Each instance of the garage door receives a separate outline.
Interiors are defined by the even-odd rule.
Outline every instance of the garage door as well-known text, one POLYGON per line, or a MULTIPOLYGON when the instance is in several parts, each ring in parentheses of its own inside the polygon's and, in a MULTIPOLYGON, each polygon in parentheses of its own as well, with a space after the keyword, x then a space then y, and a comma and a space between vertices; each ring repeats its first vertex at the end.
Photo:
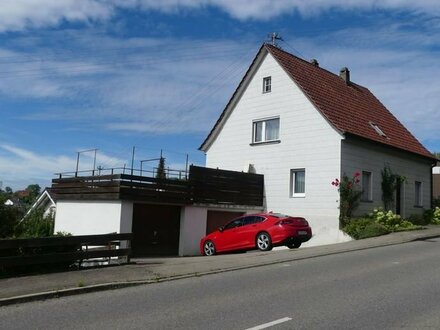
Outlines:
POLYGON ((178 254, 180 223, 180 216, 181 206, 175 206, 154 205, 140 204, 134 204, 133 213, 133 230, 132 251, 134 257, 153 256, 174 256, 178 254))
POLYGON ((207 220, 207 227, 206 234, 208 234, 214 231, 231 220, 244 214, 243 212, 237 212, 217 211, 208 211, 207 220))

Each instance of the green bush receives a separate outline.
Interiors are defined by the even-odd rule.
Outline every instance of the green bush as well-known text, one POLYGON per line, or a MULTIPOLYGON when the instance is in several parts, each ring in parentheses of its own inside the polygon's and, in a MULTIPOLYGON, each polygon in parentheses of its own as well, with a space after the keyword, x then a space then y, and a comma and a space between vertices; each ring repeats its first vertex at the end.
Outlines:
POLYGON ((381 224, 387 228, 391 232, 399 230, 403 228, 411 228, 414 224, 409 221, 402 219, 400 215, 396 215, 391 211, 387 211, 387 212, 380 208, 374 210, 370 215, 370 217, 377 223, 381 224))
POLYGON ((423 216, 424 220, 426 223, 427 224, 433 224, 440 225, 440 206, 439 208, 438 206, 433 209, 429 209, 424 211, 423 216))
POLYGON ((383 224, 377 223, 374 219, 370 218, 356 218, 350 220, 348 224, 343 228, 343 231, 355 239, 360 239, 384 235, 390 233, 390 231, 383 224))
MULTIPOLYGON (((391 211, 384 211, 380 208, 375 210, 366 217, 350 219, 347 224, 343 229, 343 231, 355 239, 359 239, 378 236, 387 234, 391 232, 411 230, 420 229, 420 223, 428 221, 423 216, 417 215, 413 215, 407 220, 402 219, 400 216, 395 214, 391 211), (412 219, 417 225, 417 226, 411 221, 408 221, 412 219)), ((440 225, 440 207, 437 212, 440 225)))
POLYGON ((44 216, 44 210, 34 210, 21 221, 15 230, 15 236, 23 238, 42 237, 47 237, 53 235, 54 225, 54 218, 52 214, 47 215, 49 216, 44 216))
POLYGON ((427 225, 431 222, 431 218, 428 214, 427 216, 426 210, 423 215, 417 214, 411 214, 408 218, 407 220, 413 224, 418 226, 422 226, 427 225))
POLYGON ((440 207, 437 206, 433 211, 433 213, 431 221, 432 224, 440 225, 440 207))

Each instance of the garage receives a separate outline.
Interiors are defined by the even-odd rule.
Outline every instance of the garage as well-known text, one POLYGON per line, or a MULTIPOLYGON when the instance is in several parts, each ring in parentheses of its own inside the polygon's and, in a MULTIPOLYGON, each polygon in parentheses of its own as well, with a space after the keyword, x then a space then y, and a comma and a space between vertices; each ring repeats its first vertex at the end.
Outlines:
POLYGON ((206 234, 208 234, 214 231, 231 220, 244 214, 243 212, 237 212, 219 211, 215 211, 209 210, 207 215, 207 219, 206 234))
POLYGON ((178 256, 180 221, 181 206, 169 205, 154 205, 135 203, 133 206, 133 217, 132 230, 133 234, 132 247, 132 255, 135 257, 158 256, 178 256))

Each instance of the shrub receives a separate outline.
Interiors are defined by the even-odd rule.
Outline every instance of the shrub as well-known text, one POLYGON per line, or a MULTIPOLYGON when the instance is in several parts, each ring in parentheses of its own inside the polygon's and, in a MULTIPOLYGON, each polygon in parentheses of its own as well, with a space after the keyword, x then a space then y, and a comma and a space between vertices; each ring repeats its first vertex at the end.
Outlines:
POLYGON ((380 208, 376 209, 374 209, 373 213, 370 214, 370 217, 376 222, 383 225, 384 226, 389 230, 391 231, 395 231, 402 228, 410 228, 414 225, 412 223, 408 221, 401 218, 400 215, 396 215, 391 211, 387 211, 387 212, 380 208))
POLYGON ((331 184, 336 187, 337 187, 340 194, 340 226, 343 227, 347 224, 351 216, 353 211, 358 207, 362 193, 362 191, 359 185, 360 179, 359 180, 360 173, 356 171, 350 179, 345 173, 342 177, 341 181, 336 178, 331 184))
POLYGON ((431 221, 432 224, 440 225, 440 207, 437 206, 433 211, 433 215, 431 221))
POLYGON ((419 226, 423 226, 429 224, 431 221, 431 219, 429 215, 428 216, 426 211, 422 214, 424 215, 416 214, 411 214, 408 218, 407 220, 413 224, 419 226))
POLYGON ((52 214, 47 215, 49 216, 44 216, 44 210, 38 209, 34 210, 21 221, 15 230, 15 236, 24 238, 41 237, 47 237, 53 235, 54 223, 54 218, 52 214))
POLYGON ((351 219, 347 225, 342 230, 355 239, 360 239, 384 235, 390 233, 390 231, 383 224, 377 223, 374 219, 370 218, 358 218, 354 219, 351 219))

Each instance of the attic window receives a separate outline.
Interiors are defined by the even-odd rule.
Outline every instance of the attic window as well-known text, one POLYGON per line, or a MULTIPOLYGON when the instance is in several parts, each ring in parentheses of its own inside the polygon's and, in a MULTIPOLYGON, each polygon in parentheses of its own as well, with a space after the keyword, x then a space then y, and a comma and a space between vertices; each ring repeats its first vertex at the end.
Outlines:
POLYGON ((387 137, 386 135, 381 129, 378 125, 373 122, 369 122, 370 126, 381 136, 386 138, 387 137))
POLYGON ((263 93, 267 93, 271 92, 271 76, 263 78, 263 93))

